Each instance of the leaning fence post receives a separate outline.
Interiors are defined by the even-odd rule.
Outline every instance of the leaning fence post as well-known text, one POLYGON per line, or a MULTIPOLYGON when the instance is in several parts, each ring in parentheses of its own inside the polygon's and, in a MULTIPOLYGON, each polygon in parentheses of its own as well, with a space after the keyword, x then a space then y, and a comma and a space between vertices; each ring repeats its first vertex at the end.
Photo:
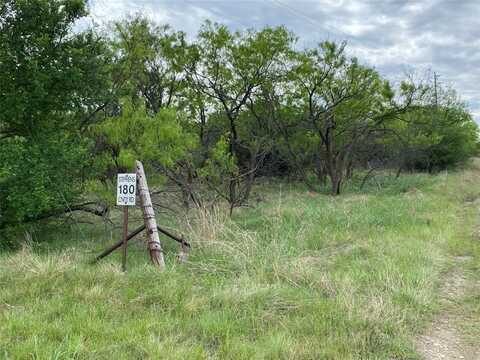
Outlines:
POLYGON ((153 263, 161 268, 165 267, 163 252, 160 241, 154 212, 148 187, 147 182, 142 163, 137 160, 136 162, 136 169, 139 193, 140 201, 140 205, 142 210, 146 231, 148 248, 151 260, 153 263))

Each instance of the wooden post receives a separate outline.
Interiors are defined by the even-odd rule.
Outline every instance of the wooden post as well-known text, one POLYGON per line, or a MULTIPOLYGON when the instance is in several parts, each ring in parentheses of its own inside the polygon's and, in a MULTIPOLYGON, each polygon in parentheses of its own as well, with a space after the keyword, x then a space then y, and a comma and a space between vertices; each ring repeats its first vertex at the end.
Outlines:
POLYGON ((142 211, 146 230, 148 247, 152 263, 163 269, 165 265, 162 249, 158 233, 156 221, 147 182, 142 163, 137 160, 136 163, 136 169, 139 193, 140 200, 140 204, 142 211))
POLYGON ((124 217, 123 222, 124 220, 123 229, 123 252, 122 265, 122 269, 124 272, 126 271, 127 253, 128 230, 128 206, 124 206, 124 217))

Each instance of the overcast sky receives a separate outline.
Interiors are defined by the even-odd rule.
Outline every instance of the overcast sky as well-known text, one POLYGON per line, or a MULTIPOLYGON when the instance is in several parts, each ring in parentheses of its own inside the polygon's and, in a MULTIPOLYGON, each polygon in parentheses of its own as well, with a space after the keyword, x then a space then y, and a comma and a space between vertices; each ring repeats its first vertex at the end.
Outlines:
POLYGON ((101 24, 139 12, 162 24, 166 23, 193 36, 205 19, 223 23, 234 29, 259 28, 266 26, 284 25, 299 36, 298 48, 311 47, 324 40, 347 41, 351 54, 357 56, 361 62, 372 65, 388 78, 396 79, 412 67, 421 73, 429 69, 440 75, 439 82, 452 85, 467 103, 476 120, 480 124, 480 0, 317 0, 109 0, 89 0, 91 14, 95 21, 101 24))

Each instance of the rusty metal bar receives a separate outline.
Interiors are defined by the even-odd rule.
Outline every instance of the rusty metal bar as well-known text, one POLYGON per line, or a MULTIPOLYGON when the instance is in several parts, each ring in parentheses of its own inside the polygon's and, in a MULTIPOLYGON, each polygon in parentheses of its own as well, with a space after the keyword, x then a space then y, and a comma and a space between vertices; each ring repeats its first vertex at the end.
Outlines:
MULTIPOLYGON (((117 249, 122 246, 122 245, 124 241, 123 239, 113 245, 109 248, 107 249, 95 258, 95 261, 101 260, 103 258, 107 256, 117 249)), ((142 225, 129 234, 126 239, 127 242, 137 235, 145 229, 145 225, 142 225)))
MULTIPOLYGON (((158 231, 167 236, 186 247, 190 248, 192 246, 182 238, 177 236, 162 228, 157 226, 158 231)), ((96 262, 107 256, 120 247, 121 247, 123 243, 123 238, 122 240, 114 244, 99 255, 95 259, 96 262)), ((137 235, 145 229, 145 224, 136 229, 131 233, 130 233, 126 239, 128 241, 137 235)))
POLYGON ((123 222, 124 220, 123 227, 123 248, 122 265, 122 269, 125 273, 126 269, 127 257, 127 251, 128 223, 128 206, 124 206, 124 217, 123 222))

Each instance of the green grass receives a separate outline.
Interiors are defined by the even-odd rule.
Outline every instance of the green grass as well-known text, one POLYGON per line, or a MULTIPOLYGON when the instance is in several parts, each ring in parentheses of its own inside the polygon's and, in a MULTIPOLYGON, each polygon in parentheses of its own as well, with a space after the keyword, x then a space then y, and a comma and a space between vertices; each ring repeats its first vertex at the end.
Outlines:
MULTIPOLYGON (((438 291, 443 274, 452 266, 452 256, 471 256, 464 269, 474 278, 480 275, 480 245, 476 233, 478 210, 475 201, 480 194, 479 170, 473 165, 464 171, 433 176, 404 174, 398 180, 385 174, 361 190, 354 181, 343 196, 335 197, 311 193, 302 186, 268 182, 260 184, 251 198, 260 200, 256 206, 239 209, 230 220, 222 208, 205 213, 198 211, 169 224, 185 230, 193 246, 187 265, 175 262, 176 245, 165 239, 167 271, 159 272, 149 264, 145 246, 139 241, 129 247, 129 271, 125 274, 120 271, 120 256, 116 254, 95 265, 88 263, 94 256, 120 235, 117 230, 112 234, 101 226, 74 226, 63 233, 57 230, 38 235, 39 245, 24 246, 22 250, 0 255, 0 358, 15 359, 417 359, 413 340, 439 308, 438 291)), ((472 292, 462 304, 471 320, 470 335, 479 335, 474 325, 480 317, 479 294, 472 292)))

